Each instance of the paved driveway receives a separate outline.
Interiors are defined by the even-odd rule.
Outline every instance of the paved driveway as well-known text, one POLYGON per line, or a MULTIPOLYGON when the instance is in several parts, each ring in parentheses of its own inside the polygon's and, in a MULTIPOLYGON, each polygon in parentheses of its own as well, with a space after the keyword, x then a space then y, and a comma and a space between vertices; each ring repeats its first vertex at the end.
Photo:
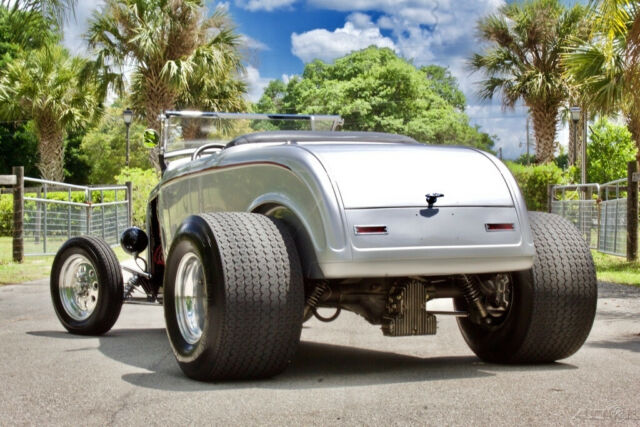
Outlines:
POLYGON ((576 355, 559 363, 540 366, 502 366, 482 363, 467 349, 452 318, 441 318, 436 337, 385 338, 376 328, 355 315, 344 313, 336 322, 325 324, 312 320, 304 328, 298 357, 287 372, 268 381, 206 384, 184 378, 173 358, 163 327, 161 307, 125 306, 116 327, 103 338, 69 336, 60 326, 51 307, 46 280, 35 283, 0 287, 0 424, 67 424, 71 425, 98 424, 271 424, 321 425, 452 424, 541 424, 640 425, 640 289, 601 283, 597 320, 588 342, 576 355))

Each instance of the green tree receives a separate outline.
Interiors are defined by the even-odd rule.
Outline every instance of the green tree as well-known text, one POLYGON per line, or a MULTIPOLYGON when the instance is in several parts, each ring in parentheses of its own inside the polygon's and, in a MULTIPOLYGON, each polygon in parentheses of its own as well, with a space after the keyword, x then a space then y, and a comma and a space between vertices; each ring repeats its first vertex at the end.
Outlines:
MULTIPOLYGON (((10 11, 5 7, 0 6, 0 70, 5 70, 10 63, 23 52, 38 49, 50 43, 57 43, 59 39, 56 27, 40 14, 27 12, 19 9, 10 11), (25 20, 25 14, 30 14, 29 20, 25 20)), ((0 124, 0 174, 10 174, 12 166, 21 165, 25 167, 25 175, 30 176, 40 176, 37 168, 38 148, 37 139, 32 121, 24 121, 7 121, 0 124)))
MULTIPOLYGON (((124 88, 124 68, 131 63, 133 68, 129 90, 132 106, 136 112, 151 128, 159 129, 158 116, 164 111, 181 107, 202 108, 213 108, 218 110, 235 111, 246 108, 242 95, 246 89, 244 83, 239 81, 238 74, 242 69, 241 60, 238 50, 240 40, 225 12, 218 7, 210 18, 204 18, 204 0, 106 0, 104 6, 93 15, 88 33, 89 44, 96 54, 96 58, 88 75, 97 76, 105 93, 109 86, 122 93, 124 88)), ((157 151, 152 151, 150 159, 157 168, 157 151)))
POLYGON ((38 167, 42 178, 59 181, 64 179, 63 168, 64 138, 67 130, 86 126, 100 108, 94 88, 89 85, 80 86, 78 76, 85 63, 83 59, 71 56, 64 48, 55 45, 24 53, 7 65, 0 75, 0 116, 6 120, 19 120, 32 119, 38 139, 38 148, 39 156, 38 167))
MULTIPOLYGON (((80 146, 80 151, 85 155, 88 165, 88 182, 93 184, 108 183, 114 182, 115 177, 122 173, 125 167, 125 152, 126 148, 125 127, 122 118, 122 105, 119 101, 106 109, 98 124, 85 135, 80 146)), ((148 150, 143 144, 143 134, 145 127, 140 121, 133 121, 130 130, 130 168, 147 169, 152 167, 148 157, 148 150)))
POLYGON ((419 68, 426 76, 429 87, 444 99, 450 104, 459 110, 464 111, 466 104, 466 98, 463 92, 459 89, 457 79, 452 75, 448 69, 437 65, 430 65, 419 68))
POLYGON ((490 99, 500 93, 503 106, 512 108, 521 100, 529 109, 532 115, 536 146, 537 160, 542 163, 550 162, 554 159, 556 130, 558 122, 558 111, 561 105, 567 101, 569 94, 569 88, 560 59, 563 52, 570 44, 571 40, 582 32, 585 9, 579 4, 567 10, 559 0, 536 0, 523 3, 512 3, 501 7, 498 13, 481 19, 477 25, 481 38, 489 43, 485 52, 473 54, 471 61, 472 69, 483 72, 486 77, 481 83, 480 97, 490 99))
POLYGON ((627 163, 635 159, 637 150, 631 136, 631 134, 626 127, 617 125, 604 119, 601 119, 592 126, 587 147, 588 169, 588 182, 603 183, 626 177, 627 171, 627 163))
POLYGON ((370 47, 338 59, 332 65, 317 60, 306 65, 301 77, 291 79, 287 85, 280 81, 271 81, 255 108, 260 112, 300 113, 311 114, 340 114, 344 119, 344 130, 378 131, 405 134, 425 143, 470 145, 490 149, 493 144, 492 138, 469 124, 469 119, 460 106, 465 104, 460 98, 457 86, 447 87, 456 83, 445 70, 440 70, 435 82, 429 76, 429 70, 435 75, 434 68, 418 69, 410 63, 398 57, 392 50, 370 47), (451 94, 451 102, 440 94, 451 94))
POLYGON ((634 29, 640 19, 639 9, 637 3, 618 0, 603 0, 596 3, 589 13, 589 21, 591 25, 591 36, 587 40, 575 39, 573 48, 562 57, 566 67, 567 76, 571 78, 580 91, 589 108, 601 114, 614 114, 622 110, 636 147, 640 147, 640 67, 636 56, 639 41, 634 29))

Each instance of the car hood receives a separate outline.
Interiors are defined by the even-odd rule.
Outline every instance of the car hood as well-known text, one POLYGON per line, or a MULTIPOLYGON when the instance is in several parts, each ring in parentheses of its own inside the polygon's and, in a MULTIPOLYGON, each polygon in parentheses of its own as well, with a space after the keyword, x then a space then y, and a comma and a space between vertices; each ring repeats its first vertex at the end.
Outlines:
POLYGON ((391 207, 425 206, 425 195, 432 193, 445 194, 436 202, 436 206, 513 206, 513 201, 507 183, 494 163, 495 159, 489 154, 467 147, 435 146, 416 144, 304 144, 304 148, 311 152, 320 160, 339 193, 345 208, 349 209, 391 207))

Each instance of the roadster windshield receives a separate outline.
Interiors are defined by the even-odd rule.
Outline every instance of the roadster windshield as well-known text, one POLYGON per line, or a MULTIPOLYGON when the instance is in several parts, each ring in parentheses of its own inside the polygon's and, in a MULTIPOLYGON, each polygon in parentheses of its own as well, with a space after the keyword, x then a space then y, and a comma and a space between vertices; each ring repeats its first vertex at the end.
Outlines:
POLYGON ((304 130, 327 131, 337 130, 342 121, 339 116, 319 115, 254 114, 234 113, 213 113, 181 111, 182 112, 166 112, 163 121, 163 138, 165 157, 173 157, 188 154, 204 145, 217 143, 225 145, 237 137, 251 133, 274 130, 304 130))

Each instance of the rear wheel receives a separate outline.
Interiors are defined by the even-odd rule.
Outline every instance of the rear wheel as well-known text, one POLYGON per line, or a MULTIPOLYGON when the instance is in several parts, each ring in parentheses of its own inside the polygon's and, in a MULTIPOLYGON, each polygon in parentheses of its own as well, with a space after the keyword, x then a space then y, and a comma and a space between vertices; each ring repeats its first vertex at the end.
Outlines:
MULTIPOLYGON (((550 362, 568 357, 577 351, 586 340, 594 320, 597 300, 597 284, 595 270, 589 248, 576 228, 568 221, 556 215, 530 211, 529 216, 536 249, 536 258, 532 270, 509 274, 509 307, 507 312, 488 325, 465 318, 459 318, 458 323, 465 340, 469 346, 478 356, 486 361, 504 363, 539 363, 550 362)), ((466 301, 457 298, 454 302, 458 309, 468 310, 466 301)))
POLYGON ((164 309, 169 339, 179 365, 187 376, 202 381, 229 379, 270 377, 284 370, 294 355, 300 338, 304 297, 301 268, 293 241, 289 235, 277 222, 263 215, 246 213, 211 213, 192 216, 186 219, 177 231, 167 258, 164 283, 164 309))
POLYGON ((64 243, 55 256, 52 266, 50 285, 51 295, 54 308, 61 323, 70 333, 89 335, 100 335, 110 330, 118 318, 123 302, 123 281, 119 262, 115 254, 106 242, 94 237, 83 236, 73 238, 64 243))

